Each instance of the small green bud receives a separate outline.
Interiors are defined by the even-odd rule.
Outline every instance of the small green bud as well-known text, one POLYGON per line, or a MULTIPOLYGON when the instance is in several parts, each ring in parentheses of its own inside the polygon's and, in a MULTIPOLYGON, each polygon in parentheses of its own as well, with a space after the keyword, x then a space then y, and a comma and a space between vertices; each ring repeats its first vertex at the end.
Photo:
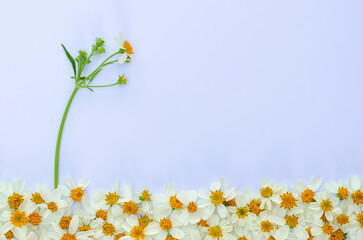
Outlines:
POLYGON ((118 80, 118 84, 122 85, 126 85, 127 83, 127 77, 126 79, 125 75, 120 75, 118 80))
POLYGON ((80 50, 79 53, 81 57, 86 57, 87 56, 87 52, 83 50, 80 50))
POLYGON ((96 38, 96 46, 100 47, 103 46, 104 42, 104 40, 100 38, 96 38))
POLYGON ((105 53, 106 52, 104 48, 102 47, 101 46, 98 50, 98 53, 102 54, 100 53, 105 53))

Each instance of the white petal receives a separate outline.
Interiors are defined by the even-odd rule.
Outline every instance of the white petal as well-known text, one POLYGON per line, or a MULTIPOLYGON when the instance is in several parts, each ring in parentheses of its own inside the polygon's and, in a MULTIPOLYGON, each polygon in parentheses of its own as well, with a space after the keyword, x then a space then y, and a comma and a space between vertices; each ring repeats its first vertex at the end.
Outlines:
POLYGON ((171 235, 175 238, 180 239, 184 238, 184 232, 178 228, 173 228, 169 231, 171 235))
POLYGON ((316 191, 319 189, 322 183, 322 179, 321 177, 317 177, 315 176, 311 181, 309 186, 311 190, 315 192, 316 191))
POLYGON ((226 218, 228 214, 228 212, 226 206, 222 205, 224 204, 219 204, 217 207, 217 211, 220 217, 222 218, 226 218))
POLYGON ((78 227, 79 221, 78 215, 74 215, 76 216, 73 216, 69 226, 69 234, 70 232, 73 236, 76 232, 78 227))

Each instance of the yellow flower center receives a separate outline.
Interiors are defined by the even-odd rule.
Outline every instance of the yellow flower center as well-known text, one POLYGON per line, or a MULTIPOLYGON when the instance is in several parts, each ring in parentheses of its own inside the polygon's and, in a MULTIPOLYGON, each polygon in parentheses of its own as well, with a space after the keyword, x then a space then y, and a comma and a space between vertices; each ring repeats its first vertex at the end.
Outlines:
POLYGON ((269 187, 267 185, 267 187, 260 189, 261 195, 262 197, 267 198, 271 197, 273 193, 273 190, 269 187))
POLYGON ((123 43, 123 47, 125 48, 126 53, 131 54, 133 54, 133 52, 134 54, 133 49, 131 45, 128 41, 126 41, 123 43))
POLYGON ((297 200, 292 194, 287 192, 287 193, 280 195, 280 197, 282 201, 280 204, 280 207, 284 208, 289 210, 296 206, 297 206, 297 200))
POLYGON ((326 199, 327 200, 323 200, 320 205, 322 210, 326 212, 329 211, 331 211, 333 208, 333 206, 330 200, 326 199))
POLYGON ((263 221, 260 223, 261 229, 261 231, 265 232, 269 232, 274 229, 274 227, 270 221, 266 220, 267 221, 263 221))
POLYGON ((298 217, 294 215, 287 215, 286 217, 285 215, 285 220, 287 225, 291 228, 295 228, 298 224, 298 217))
POLYGON ((10 240, 11 239, 15 236, 14 235, 12 231, 10 229, 8 232, 4 234, 6 239, 10 240))
POLYGON ((314 201, 315 194, 312 190, 307 188, 307 189, 302 192, 301 195, 302 202, 305 203, 309 204, 314 201))
POLYGON ((82 225, 81 228, 80 226, 78 230, 82 232, 83 231, 90 231, 91 229, 92 228, 88 225, 82 225))
POLYGON ((272 236, 270 235, 268 239, 266 240, 277 240, 272 236))
POLYGON ((164 239, 167 240, 179 240, 171 236, 168 236, 164 239))
POLYGON ((329 240, 345 240, 346 238, 344 233, 341 229, 337 229, 339 230, 334 231, 329 238, 329 240))
POLYGON ((349 197, 348 189, 344 187, 339 187, 337 195, 341 201, 342 200, 343 200, 349 197))
POLYGON ((343 214, 339 215, 336 219, 337 221, 340 225, 344 225, 348 223, 349 223, 349 217, 347 215, 343 214))
POLYGON ((333 229, 334 228, 330 225, 328 224, 324 224, 322 228, 323 232, 324 233, 328 235, 330 235, 332 233, 333 229))
POLYGON ((116 192, 115 193, 111 193, 107 194, 105 200, 108 205, 111 205, 116 204, 119 198, 119 197, 116 192))
POLYGON ((247 237, 243 236, 241 237, 240 237, 236 240, 248 240, 247 237))
POLYGON ((27 217, 25 212, 24 211, 20 211, 16 210, 15 211, 11 213, 11 215, 10 222, 16 227, 20 227, 20 228, 25 225, 26 225, 28 221, 28 217, 27 217))
POLYGON ((103 233, 107 236, 111 236, 114 235, 116 230, 114 226, 112 225, 114 224, 108 223, 107 222, 103 224, 102 229, 103 233))
POLYGON ((127 235, 124 233, 119 233, 121 234, 117 234, 114 239, 114 240, 118 240, 127 235))
POLYGON ((211 198, 212 203, 216 206, 223 203, 225 200, 225 198, 223 196, 223 192, 222 192, 219 190, 214 190, 216 191, 211 191, 210 200, 211 198))
POLYGON ((151 201, 151 195, 148 190, 143 190, 143 192, 141 194, 140 200, 143 201, 151 201))
POLYGON ((206 220, 201 219, 198 223, 200 226, 205 227, 209 227, 209 226, 206 220))
POLYGON ((134 214, 136 214, 138 212, 138 208, 137 204, 132 201, 128 201, 130 202, 126 202, 122 205, 123 211, 124 213, 129 215, 134 214))
POLYGON ((96 213, 96 217, 99 218, 100 218, 105 221, 107 220, 107 212, 105 210, 101 209, 99 210, 97 210, 96 213))
POLYGON ((65 233, 61 238, 61 240, 77 240, 77 239, 74 235, 67 233, 65 233))
POLYGON ((177 198, 175 194, 174 196, 171 196, 169 200, 170 206, 174 209, 182 209, 183 205, 177 198))
POLYGON ((140 226, 144 228, 146 228, 149 224, 149 223, 153 221, 152 219, 151 219, 147 216, 141 216, 138 218, 139 226, 140 226))
POLYGON ((76 187, 78 188, 75 188, 71 190, 71 194, 70 196, 72 200, 79 202, 81 201, 84 194, 84 190, 80 187, 76 187))
POLYGON ((35 203, 36 204, 40 204, 45 202, 40 193, 36 192, 32 194, 32 196, 31 201, 35 203))
POLYGON ((358 190, 353 193, 352 194, 352 198, 353 200, 357 205, 362 204, 363 204, 363 192, 360 190, 358 190))
POLYGON ((166 231, 169 231, 172 227, 172 223, 170 219, 164 218, 162 219, 161 219, 160 223, 160 227, 166 231))
POLYGON ((219 238, 223 237, 222 231, 220 227, 216 226, 214 227, 212 227, 208 229, 209 235, 210 236, 213 238, 217 239, 221 239, 219 238))
POLYGON ((63 216, 60 221, 59 223, 59 227, 64 230, 68 230, 70 223, 72 219, 72 217, 70 216, 63 216))
POLYGON ((41 221, 41 216, 37 213, 31 213, 28 218, 28 222, 34 226, 37 226, 41 221))
POLYGON ((58 211, 57 210, 58 208, 55 202, 50 202, 47 204, 47 208, 52 212, 58 211))
POLYGON ((235 198, 232 199, 227 201, 226 200, 226 205, 229 206, 236 206, 235 198))
POLYGON ((252 200, 248 205, 249 211, 257 215, 259 215, 263 210, 264 209, 260 209, 261 202, 258 200, 252 200))
POLYGON ((360 225, 361 228, 363 228, 363 211, 361 212, 357 215, 357 221, 360 225))
POLYGON ((198 208, 195 202, 190 202, 188 205, 187 210, 188 208, 188 212, 193 213, 197 211, 198 209, 198 208))
POLYGON ((17 210, 20 206, 21 204, 24 200, 23 196, 17 193, 13 193, 12 195, 8 197, 8 204, 11 210, 12 209, 17 210))
POLYGON ((248 209, 245 207, 239 207, 241 208, 237 208, 236 214, 238 217, 238 218, 242 219, 248 216, 248 209))
POLYGON ((130 237, 134 238, 136 240, 140 240, 145 238, 144 228, 141 226, 135 226, 131 229, 130 236, 130 237))

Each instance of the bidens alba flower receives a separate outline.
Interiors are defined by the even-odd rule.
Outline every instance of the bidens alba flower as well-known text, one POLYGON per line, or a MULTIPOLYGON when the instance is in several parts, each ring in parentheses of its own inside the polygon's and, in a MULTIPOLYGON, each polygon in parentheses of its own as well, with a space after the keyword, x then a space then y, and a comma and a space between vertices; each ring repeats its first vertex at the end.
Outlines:
POLYGON ((132 60, 133 49, 130 43, 124 39, 124 37, 122 33, 120 33, 120 37, 119 38, 115 37, 114 39, 119 46, 120 48, 125 50, 120 57, 118 61, 121 65, 122 64, 125 62, 130 62, 131 58, 132 60))

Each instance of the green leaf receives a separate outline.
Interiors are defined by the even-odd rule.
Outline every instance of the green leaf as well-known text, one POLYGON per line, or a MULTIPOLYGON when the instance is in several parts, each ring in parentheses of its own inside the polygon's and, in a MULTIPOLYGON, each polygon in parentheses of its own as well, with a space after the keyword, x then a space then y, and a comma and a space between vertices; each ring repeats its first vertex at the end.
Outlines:
POLYGON ((87 89, 88 89, 93 92, 94 92, 91 88, 87 87, 87 89))
POLYGON ((74 72, 75 77, 76 75, 76 67, 75 62, 73 58, 67 50, 63 44, 61 44, 66 54, 72 65, 74 72))

